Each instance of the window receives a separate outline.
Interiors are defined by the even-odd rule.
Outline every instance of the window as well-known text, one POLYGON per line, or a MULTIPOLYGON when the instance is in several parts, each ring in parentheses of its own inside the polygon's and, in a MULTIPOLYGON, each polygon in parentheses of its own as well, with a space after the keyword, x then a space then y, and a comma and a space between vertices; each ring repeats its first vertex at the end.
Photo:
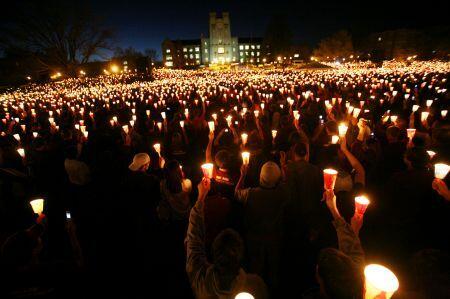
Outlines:
POLYGON ((239 45, 239 49, 242 50, 244 49, 244 46, 243 45, 239 45))
POLYGON ((195 51, 198 52, 200 51, 200 48, 199 47, 195 47, 195 51))
POLYGON ((168 61, 164 64, 168 67, 172 67, 173 66, 173 62, 172 61, 168 61))
POLYGON ((258 56, 260 56, 260 52, 258 50, 257 55, 258 56))
POLYGON ((166 53, 170 53, 172 51, 170 49, 166 49, 166 53))
POLYGON ((197 59, 201 58, 200 57, 200 56, 197 52, 195 55, 196 60, 197 59))
POLYGON ((193 48, 189 48, 189 52, 193 52, 193 48))
POLYGON ((245 54, 242 52, 240 52, 240 56, 243 56, 245 54))
POLYGON ((198 60, 195 61, 197 62, 195 63, 200 64, 200 61, 198 60))
POLYGON ((185 53, 184 58, 187 59, 188 57, 187 53, 186 55, 185 53))
POLYGON ((248 50, 249 49, 249 45, 245 45, 245 49, 248 50))
POLYGON ((232 60, 233 62, 236 61, 236 57, 233 57, 232 60))
POLYGON ((183 48, 183 52, 187 52, 187 48, 183 48))
POLYGON ((218 54, 224 54, 225 50, 224 51, 224 47, 218 47, 218 54))
POLYGON ((190 54, 190 59, 194 59, 194 55, 192 54, 190 54))
POLYGON ((255 54, 256 53, 252 51, 251 54, 251 56, 254 56, 255 54))
POLYGON ((251 45, 251 49, 255 49, 255 45, 251 45))
POLYGON ((233 46, 233 52, 237 51, 236 50, 235 46, 234 48, 233 46))
POLYGON ((249 52, 247 50, 245 53, 246 56, 249 56, 249 52))
POLYGON ((208 53, 208 49, 205 49, 205 53, 208 53))
POLYGON ((257 60, 258 64, 260 61, 260 59, 258 57, 257 60))
POLYGON ((242 58, 240 58, 240 63, 243 63, 244 61, 244 59, 242 58))
POLYGON ((166 60, 172 60, 172 56, 171 55, 167 55, 166 60))
POLYGON ((260 45, 258 45, 257 44, 256 49, 260 49, 260 45))

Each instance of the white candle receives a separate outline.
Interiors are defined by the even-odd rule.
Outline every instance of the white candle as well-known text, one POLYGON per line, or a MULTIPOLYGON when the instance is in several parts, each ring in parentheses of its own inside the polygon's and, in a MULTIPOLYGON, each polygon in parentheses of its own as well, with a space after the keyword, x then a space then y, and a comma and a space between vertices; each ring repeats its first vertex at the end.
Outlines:
POLYGON ((366 292, 365 293, 365 299, 385 298, 387 299, 391 298, 394 293, 398 290, 399 286, 399 282, 397 278, 393 272, 384 266, 375 264, 372 264, 365 267, 364 271, 366 292))
POLYGON ((208 125, 210 132, 214 132, 215 128, 215 126, 214 121, 210 121, 209 120, 208 125))
POLYGON ((245 292, 242 292, 238 294, 235 297, 235 299, 254 299, 254 296, 249 293, 245 292))
POLYGON ((243 133, 241 135, 243 145, 245 145, 247 143, 248 135, 249 134, 243 133))
POLYGON ((341 123, 338 127, 339 135, 341 137, 345 137, 346 133, 348 129, 348 127, 345 123, 341 123))
POLYGON ((18 148, 17 151, 22 158, 25 158, 25 150, 22 148, 18 148))
POLYGON ((277 135, 277 130, 273 130, 271 131, 272 135, 272 138, 275 139, 277 135))
POLYGON ((157 143, 153 145, 153 147, 160 157, 161 145, 158 143, 157 143))
POLYGON ((331 142, 333 143, 331 144, 337 144, 339 140, 339 136, 335 135, 333 135, 332 138, 331 142))
POLYGON ((450 170, 450 166, 446 164, 442 163, 438 163, 434 165, 435 169, 434 171, 435 175, 436 178, 440 179, 444 179, 447 175, 450 170))
POLYGON ((248 165, 249 163, 250 153, 248 152, 242 152, 242 155, 241 153, 243 162, 244 165, 248 165))
POLYGON ((44 200, 42 199, 36 199, 31 201, 30 200, 30 204, 35 214, 41 215, 43 211, 44 204, 44 200))

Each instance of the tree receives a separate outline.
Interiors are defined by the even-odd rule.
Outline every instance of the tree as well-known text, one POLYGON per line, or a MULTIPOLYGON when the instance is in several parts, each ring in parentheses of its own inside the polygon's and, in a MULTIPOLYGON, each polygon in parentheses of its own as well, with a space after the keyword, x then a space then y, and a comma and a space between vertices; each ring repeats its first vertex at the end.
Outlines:
POLYGON ((145 53, 145 56, 149 58, 152 62, 156 61, 158 58, 158 54, 156 50, 152 48, 147 48, 149 49, 146 49, 144 53, 145 53))
POLYGON ((347 57, 353 54, 353 45, 351 35, 347 31, 341 30, 333 35, 324 39, 320 41, 318 48, 314 49, 313 55, 321 59, 333 59, 339 57, 347 57))
POLYGON ((0 47, 10 52, 21 52, 37 61, 40 67, 40 71, 48 72, 57 69, 63 71, 67 75, 75 75, 77 66, 88 62, 93 56, 101 56, 104 50, 110 49, 110 40, 113 34, 110 30, 103 27, 101 23, 90 11, 85 1, 57 1, 53 0, 33 1, 29 0, 20 3, 15 14, 17 17, 6 24, 6 28, 1 28, 0 47))
POLYGON ((272 60, 278 56, 286 56, 290 49, 292 45, 292 39, 293 35, 286 16, 279 14, 275 14, 272 18, 268 25, 265 33, 264 42, 264 49, 269 53, 263 53, 269 56, 272 60))

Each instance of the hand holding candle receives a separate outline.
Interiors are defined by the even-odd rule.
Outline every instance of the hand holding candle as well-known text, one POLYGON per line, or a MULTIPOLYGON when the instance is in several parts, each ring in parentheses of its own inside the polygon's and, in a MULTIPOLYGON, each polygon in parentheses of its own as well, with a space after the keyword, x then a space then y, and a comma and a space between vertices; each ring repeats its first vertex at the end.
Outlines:
POLYGON ((247 165, 249 164, 250 154, 249 152, 242 152, 242 155, 241 153, 242 157, 243 165, 247 165))
POLYGON ((381 265, 375 264, 371 264, 366 266, 364 270, 366 292, 365 293, 365 299, 374 299, 383 298, 387 299, 391 298, 394 293, 398 290, 399 286, 399 282, 397 278, 393 272, 387 268, 381 265))
POLYGON ((212 179, 213 175, 213 167, 214 167, 212 163, 206 163, 202 165, 201 166, 202 170, 204 177, 204 178, 211 179, 212 179))
POLYGON ((355 197, 355 213, 357 214, 364 215, 365 211, 366 211, 367 207, 370 203, 369 199, 366 196, 362 195, 360 196, 355 197))

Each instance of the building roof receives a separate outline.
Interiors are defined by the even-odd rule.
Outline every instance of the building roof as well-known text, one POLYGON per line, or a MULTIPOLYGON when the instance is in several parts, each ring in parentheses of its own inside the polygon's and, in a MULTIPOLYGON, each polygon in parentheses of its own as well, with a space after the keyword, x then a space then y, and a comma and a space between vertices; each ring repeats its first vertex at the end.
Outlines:
POLYGON ((257 37, 245 38, 247 37, 238 37, 238 43, 247 43, 251 44, 252 43, 257 43, 262 44, 263 40, 263 38, 257 37))

